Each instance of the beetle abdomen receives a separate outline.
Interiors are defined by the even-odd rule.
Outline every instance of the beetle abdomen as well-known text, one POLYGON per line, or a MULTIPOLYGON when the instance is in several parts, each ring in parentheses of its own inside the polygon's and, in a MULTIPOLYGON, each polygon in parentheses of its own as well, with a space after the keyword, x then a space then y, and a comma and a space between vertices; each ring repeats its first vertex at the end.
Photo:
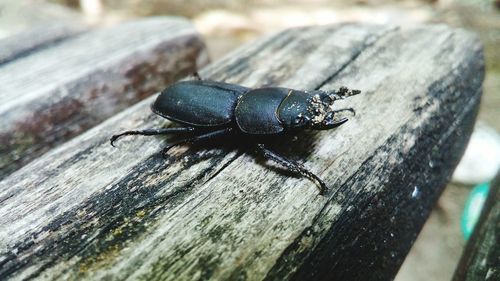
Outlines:
POLYGON ((238 97, 248 91, 248 88, 231 84, 216 82, 205 80, 199 81, 187 81, 177 83, 165 89, 157 98, 152 107, 153 112, 165 118, 184 124, 195 126, 221 126, 230 123, 233 119, 233 113, 238 97))
POLYGON ((259 88, 248 92, 240 98, 235 109, 235 117, 238 127, 244 132, 250 134, 274 134, 282 132, 284 129, 280 121, 277 116, 277 110, 280 104, 290 91, 290 89, 282 88, 259 88))

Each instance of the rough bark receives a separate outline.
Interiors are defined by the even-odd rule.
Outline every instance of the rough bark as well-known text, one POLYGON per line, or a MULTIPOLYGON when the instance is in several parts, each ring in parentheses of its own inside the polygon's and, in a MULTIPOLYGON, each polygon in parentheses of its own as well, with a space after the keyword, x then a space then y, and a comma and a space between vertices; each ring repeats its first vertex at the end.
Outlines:
POLYGON ((361 90, 362 94, 338 103, 338 107, 353 106, 358 114, 336 130, 305 132, 294 138, 276 140, 276 149, 300 162, 324 179, 330 189, 326 196, 321 196, 311 181, 295 177, 252 153, 253 149, 228 140, 207 146, 182 147, 171 150, 172 156, 165 160, 157 154, 166 143, 162 137, 139 137, 123 139, 115 149, 109 145, 109 136, 124 129, 156 127, 172 124, 149 111, 150 98, 123 112, 29 164, 0 183, 0 224, 4 226, 0 231, 0 278, 18 280, 29 278, 43 279, 245 280, 388 280, 393 278, 462 154, 471 131, 478 108, 484 71, 482 48, 476 37, 465 31, 439 26, 405 28, 352 24, 335 26, 313 27, 292 29, 248 45, 200 72, 203 77, 251 86, 276 85, 302 89, 334 89, 342 85, 361 90))

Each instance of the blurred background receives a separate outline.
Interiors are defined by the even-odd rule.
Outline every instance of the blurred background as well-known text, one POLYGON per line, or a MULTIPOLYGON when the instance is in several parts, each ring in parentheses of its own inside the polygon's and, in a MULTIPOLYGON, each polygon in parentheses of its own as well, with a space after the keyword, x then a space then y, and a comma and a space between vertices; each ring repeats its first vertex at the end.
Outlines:
POLYGON ((478 189, 471 193, 474 186, 491 180, 500 164, 500 112, 500 0, 404 0, 398 1, 380 0, 211 0, 31 0, 0 0, 0 39, 40 25, 58 23, 78 24, 94 26, 112 25, 133 18, 157 15, 175 15, 190 18, 206 40, 212 62, 241 45, 262 36, 288 27, 354 21, 400 25, 409 25, 425 23, 442 23, 470 30, 478 34, 485 47, 487 75, 483 86, 484 92, 477 126, 470 145, 462 162, 413 247, 396 279, 398 281, 425 280, 450 280, 466 242, 467 231, 462 224, 472 216, 463 210, 474 194, 478 195, 478 189))

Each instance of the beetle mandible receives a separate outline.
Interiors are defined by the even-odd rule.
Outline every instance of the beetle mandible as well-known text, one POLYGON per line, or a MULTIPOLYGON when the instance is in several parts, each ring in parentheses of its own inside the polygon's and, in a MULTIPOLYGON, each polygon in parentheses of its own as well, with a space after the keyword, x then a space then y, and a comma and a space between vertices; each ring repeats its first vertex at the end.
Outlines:
POLYGON ((349 111, 355 113, 352 108, 333 110, 334 101, 359 94, 360 90, 350 90, 345 87, 341 87, 335 91, 314 90, 309 92, 280 87, 250 88, 234 84, 201 79, 199 75, 195 73, 196 80, 178 82, 163 90, 151 107, 153 112, 162 117, 181 124, 181 127, 125 131, 110 138, 111 146, 119 138, 126 135, 152 135, 185 134, 185 138, 164 148, 161 153, 165 157, 169 149, 175 146, 209 140, 217 137, 229 135, 243 136, 252 140, 257 150, 261 152, 266 159, 274 161, 293 172, 297 173, 316 183, 321 195, 325 193, 327 189, 326 184, 316 175, 308 170, 301 164, 287 158, 268 148, 265 143, 268 138, 291 133, 306 129, 325 130, 337 127, 348 121, 347 117, 339 118, 335 114, 342 111, 349 111))

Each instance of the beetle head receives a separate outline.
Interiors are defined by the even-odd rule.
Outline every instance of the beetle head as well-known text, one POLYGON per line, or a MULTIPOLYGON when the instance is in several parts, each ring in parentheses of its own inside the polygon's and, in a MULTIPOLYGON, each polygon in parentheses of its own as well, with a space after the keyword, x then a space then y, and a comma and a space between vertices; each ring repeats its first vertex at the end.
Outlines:
POLYGON ((281 121, 283 125, 290 129, 329 129, 337 126, 348 119, 344 118, 338 118, 335 113, 339 111, 334 110, 333 105, 335 101, 360 93, 360 91, 354 90, 349 90, 342 86, 338 91, 324 91, 318 90, 309 92, 303 91, 290 90, 287 96, 280 105, 277 111, 278 117, 281 121))
MULTIPOLYGON (((313 129, 322 130, 334 128, 347 121, 347 118, 340 118, 335 115, 336 111, 333 107, 334 101, 359 94, 360 90, 350 90, 345 87, 342 87, 335 91, 328 92, 319 90, 312 92, 312 97, 310 98, 306 113, 298 116, 298 119, 305 119, 308 128, 313 129)), ((348 110, 354 113, 352 109, 348 110)))

